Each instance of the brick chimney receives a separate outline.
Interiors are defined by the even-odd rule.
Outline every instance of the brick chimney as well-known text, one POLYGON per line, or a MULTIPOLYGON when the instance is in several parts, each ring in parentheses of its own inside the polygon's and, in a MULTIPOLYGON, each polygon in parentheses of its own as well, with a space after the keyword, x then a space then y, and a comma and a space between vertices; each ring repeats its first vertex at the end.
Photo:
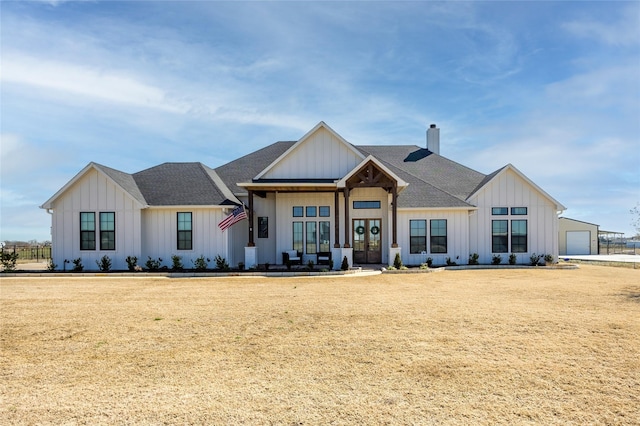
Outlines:
POLYGON ((436 127, 436 124, 431 124, 427 131, 426 137, 427 141, 427 149, 432 152, 439 155, 440 153, 440 129, 436 127))

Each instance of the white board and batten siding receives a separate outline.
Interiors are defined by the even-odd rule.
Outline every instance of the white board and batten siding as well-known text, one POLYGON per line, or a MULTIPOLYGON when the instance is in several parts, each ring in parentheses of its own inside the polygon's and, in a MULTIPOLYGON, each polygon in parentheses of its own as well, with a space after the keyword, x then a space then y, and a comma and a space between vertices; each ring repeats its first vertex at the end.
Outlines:
MULTIPOLYGON (((108 177, 94 169, 90 169, 53 202, 52 235, 52 250, 53 262, 61 269, 65 268, 63 261, 81 258, 85 270, 94 270, 98 269, 96 261, 106 255, 112 260, 112 269, 127 269, 125 258, 130 255, 139 257, 141 253, 141 245, 137 237, 140 233, 141 223, 141 215, 140 204, 127 193, 114 184, 108 177), (116 250, 100 250, 99 212, 115 212, 116 250), (80 250, 80 212, 94 212, 96 229, 96 250, 80 250)), ((67 270, 73 267, 72 262, 66 265, 67 270)))
POLYGON ((432 257, 434 265, 445 265, 447 257, 459 264, 466 264, 468 259, 469 249, 468 239, 469 229, 468 210, 428 209, 398 209, 398 244, 402 250, 402 260, 405 265, 419 265, 425 262, 427 257, 432 257), (410 253, 410 220, 426 220, 427 232, 427 255, 410 253), (437 220, 442 219, 447 220, 447 253, 431 253, 430 240, 430 220, 437 220))
MULTIPOLYGON (((558 227, 557 206, 554 202, 512 170, 508 169, 467 200, 478 207, 477 211, 469 216, 470 227, 469 238, 469 245, 470 253, 478 253, 480 263, 490 263, 492 259, 492 220, 509 220, 509 233, 511 230, 511 220, 527 220, 527 253, 517 253, 517 263, 527 263, 531 254, 551 254, 555 256, 558 254, 558 227), (505 207, 509 208, 509 214, 505 216, 492 216, 492 207, 505 207), (511 207, 527 207, 527 215, 510 215, 511 207)), ((500 253, 503 263, 507 262, 510 253, 500 253)), ((509 247, 511 242, 509 236, 509 247)))
POLYGON ((343 177, 362 161, 362 157, 352 150, 329 131, 321 127, 306 139, 295 145, 291 151, 260 178, 267 179, 335 179, 343 177))
POLYGON ((149 256, 153 259, 162 258, 162 266, 171 267, 172 263, 171 255, 182 256, 182 262, 185 268, 192 268, 195 260, 202 255, 210 259, 209 266, 214 268, 213 260, 217 254, 228 260, 228 238, 229 232, 221 232, 218 225, 224 219, 223 209, 219 207, 213 208, 189 206, 182 207, 162 208, 149 208, 142 211, 142 219, 143 225, 141 234, 142 246, 142 258, 138 258, 138 264, 144 265, 149 256), (177 250, 177 216, 179 212, 192 212, 192 250, 177 250))

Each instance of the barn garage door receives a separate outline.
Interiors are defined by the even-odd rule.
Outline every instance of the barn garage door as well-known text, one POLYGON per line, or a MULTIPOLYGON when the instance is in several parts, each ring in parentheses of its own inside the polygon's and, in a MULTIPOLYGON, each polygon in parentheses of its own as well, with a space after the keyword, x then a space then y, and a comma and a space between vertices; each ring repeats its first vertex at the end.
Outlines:
POLYGON ((590 231, 567 231, 566 237, 567 239, 567 255, 590 255, 590 231))

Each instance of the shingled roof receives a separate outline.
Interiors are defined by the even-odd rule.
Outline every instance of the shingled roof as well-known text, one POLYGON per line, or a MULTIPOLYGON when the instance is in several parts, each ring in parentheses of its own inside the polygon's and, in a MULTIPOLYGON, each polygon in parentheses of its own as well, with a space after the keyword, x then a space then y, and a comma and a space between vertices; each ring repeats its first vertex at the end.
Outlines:
MULTIPOLYGON (((365 155, 372 155, 402 179, 410 184, 399 196, 398 203, 401 208, 423 207, 434 208, 459 207, 473 207, 466 200, 487 176, 415 145, 361 146, 351 145, 365 155)), ((217 168, 215 170, 227 186, 235 193, 245 193, 246 189, 236 186, 240 182, 249 182, 265 168, 292 146, 296 142, 288 141, 275 143, 217 168)))
POLYGON ((219 188, 214 179, 217 175, 214 170, 198 162, 193 163, 165 163, 142 171, 132 175, 134 180, 148 205, 163 206, 192 205, 232 205, 236 203, 233 199, 229 199, 229 194, 226 188, 219 188))
POLYGON ((410 184, 408 188, 399 195, 399 207, 468 207, 472 206, 465 201, 485 178, 485 175, 418 146, 412 145, 406 145, 386 146, 357 146, 356 148, 377 158, 410 184))

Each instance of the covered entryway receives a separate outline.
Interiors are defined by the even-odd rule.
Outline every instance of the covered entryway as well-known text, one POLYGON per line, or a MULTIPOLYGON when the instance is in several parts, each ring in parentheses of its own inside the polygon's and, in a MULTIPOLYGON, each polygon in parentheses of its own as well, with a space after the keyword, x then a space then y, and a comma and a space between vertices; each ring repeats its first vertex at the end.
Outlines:
POLYGON ((382 259, 381 228, 381 219, 353 219, 353 249, 354 263, 361 264, 376 264, 381 263, 382 259))

